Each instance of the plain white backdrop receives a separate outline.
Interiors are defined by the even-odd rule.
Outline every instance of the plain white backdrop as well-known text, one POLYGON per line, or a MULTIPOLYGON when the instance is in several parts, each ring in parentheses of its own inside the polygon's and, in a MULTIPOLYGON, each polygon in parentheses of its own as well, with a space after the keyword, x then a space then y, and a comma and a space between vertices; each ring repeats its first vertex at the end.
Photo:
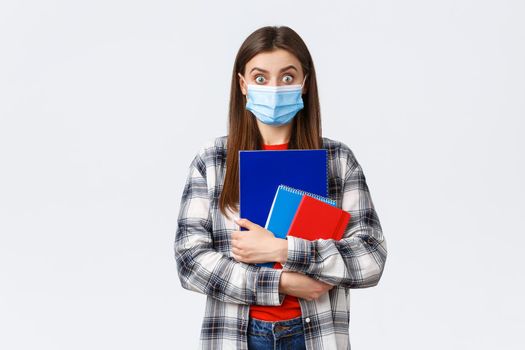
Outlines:
POLYGON ((6 1, 0 4, 0 349, 194 349, 197 345, 206 296, 185 290, 179 284, 173 251, 177 214, 189 163, 204 141, 226 134, 229 88, 234 59, 241 42, 253 31, 264 25, 288 25, 300 34, 310 49, 318 75, 324 136, 345 142, 354 152, 365 173, 388 244, 388 257, 383 277, 377 287, 352 291, 350 332, 352 349, 523 349, 525 324, 524 239, 524 218, 525 2, 517 0, 369 1, 190 1, 6 1))

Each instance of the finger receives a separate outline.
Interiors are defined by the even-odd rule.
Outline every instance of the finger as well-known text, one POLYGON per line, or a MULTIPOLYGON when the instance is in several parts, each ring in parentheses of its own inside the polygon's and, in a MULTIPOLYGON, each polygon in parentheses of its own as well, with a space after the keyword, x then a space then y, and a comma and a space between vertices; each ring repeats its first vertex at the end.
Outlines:
POLYGON ((244 262, 244 258, 243 255, 242 255, 239 253, 233 253, 232 251, 232 254, 235 260, 242 262, 244 262))
POLYGON ((247 219, 243 218, 241 218, 236 221, 238 225, 246 228, 249 230, 251 230, 257 228, 259 225, 256 224, 247 219))
POLYGON ((236 241, 232 241, 232 249, 235 249, 240 250, 242 247, 243 246, 242 241, 238 240, 234 240, 236 241))
POLYGON ((239 244, 239 243, 234 242, 232 245, 232 251, 239 255, 242 251, 242 249, 240 245, 239 244))
POLYGON ((327 284, 325 282, 325 286, 324 287, 326 291, 327 289, 327 291, 332 289, 334 286, 335 285, 327 284))
POLYGON ((232 240, 232 241, 237 240, 242 240, 245 236, 245 232, 247 231, 233 231, 231 236, 232 240))

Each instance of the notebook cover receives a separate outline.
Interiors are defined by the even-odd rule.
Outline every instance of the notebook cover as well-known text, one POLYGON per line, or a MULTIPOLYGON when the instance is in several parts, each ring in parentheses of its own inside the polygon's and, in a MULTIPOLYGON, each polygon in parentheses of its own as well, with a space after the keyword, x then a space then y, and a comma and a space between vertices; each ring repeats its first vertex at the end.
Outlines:
POLYGON ((320 196, 287 186, 283 185, 279 185, 275 195, 271 209, 266 222, 265 228, 272 232, 276 238, 285 238, 301 201, 304 195, 309 195, 328 203, 335 207, 336 203, 334 200, 320 196))
MULTIPOLYGON (((239 150, 239 195, 240 217, 245 218, 264 227, 278 187, 281 184, 322 196, 327 197, 328 189, 327 149, 317 149, 313 150, 239 150)), ((242 226, 240 230, 246 230, 242 226)))
POLYGON ((288 234, 289 235, 310 240, 321 239, 333 239, 337 240, 341 239, 344 233, 351 216, 348 212, 319 200, 308 196, 304 196, 301 201, 290 227, 288 234))

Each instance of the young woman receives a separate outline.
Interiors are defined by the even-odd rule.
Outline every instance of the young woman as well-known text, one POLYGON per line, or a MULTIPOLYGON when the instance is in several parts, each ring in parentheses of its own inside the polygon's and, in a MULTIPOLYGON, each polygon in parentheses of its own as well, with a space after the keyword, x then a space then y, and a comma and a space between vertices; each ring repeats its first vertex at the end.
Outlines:
POLYGON ((208 141, 193 158, 182 196, 174 249, 180 281, 184 288, 206 294, 207 298, 200 339, 200 348, 207 349, 350 349, 349 326, 350 289, 376 286, 382 275, 387 255, 386 243, 362 169, 350 148, 342 142, 321 136, 320 110, 314 65, 306 45, 296 32, 286 26, 261 28, 249 35, 240 48, 234 64, 231 86, 228 134, 208 141), (320 240, 310 241, 290 236, 286 239, 275 238, 271 232, 239 215, 238 151, 263 149, 328 149, 329 183, 329 197, 335 200, 338 206, 352 215, 342 240, 320 240), (282 268, 259 267, 255 263, 278 261, 282 268), (242 226, 249 231, 240 231, 242 226))

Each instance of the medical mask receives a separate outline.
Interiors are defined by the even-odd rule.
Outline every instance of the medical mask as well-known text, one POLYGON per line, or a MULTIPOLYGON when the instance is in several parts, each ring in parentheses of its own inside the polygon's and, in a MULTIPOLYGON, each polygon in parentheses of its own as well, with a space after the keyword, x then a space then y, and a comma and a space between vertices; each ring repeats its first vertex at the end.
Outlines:
POLYGON ((302 90, 306 77, 305 75, 302 85, 271 86, 251 84, 247 84, 247 98, 246 109, 250 111, 264 124, 277 126, 289 123, 294 117, 304 106, 302 98, 302 90))

